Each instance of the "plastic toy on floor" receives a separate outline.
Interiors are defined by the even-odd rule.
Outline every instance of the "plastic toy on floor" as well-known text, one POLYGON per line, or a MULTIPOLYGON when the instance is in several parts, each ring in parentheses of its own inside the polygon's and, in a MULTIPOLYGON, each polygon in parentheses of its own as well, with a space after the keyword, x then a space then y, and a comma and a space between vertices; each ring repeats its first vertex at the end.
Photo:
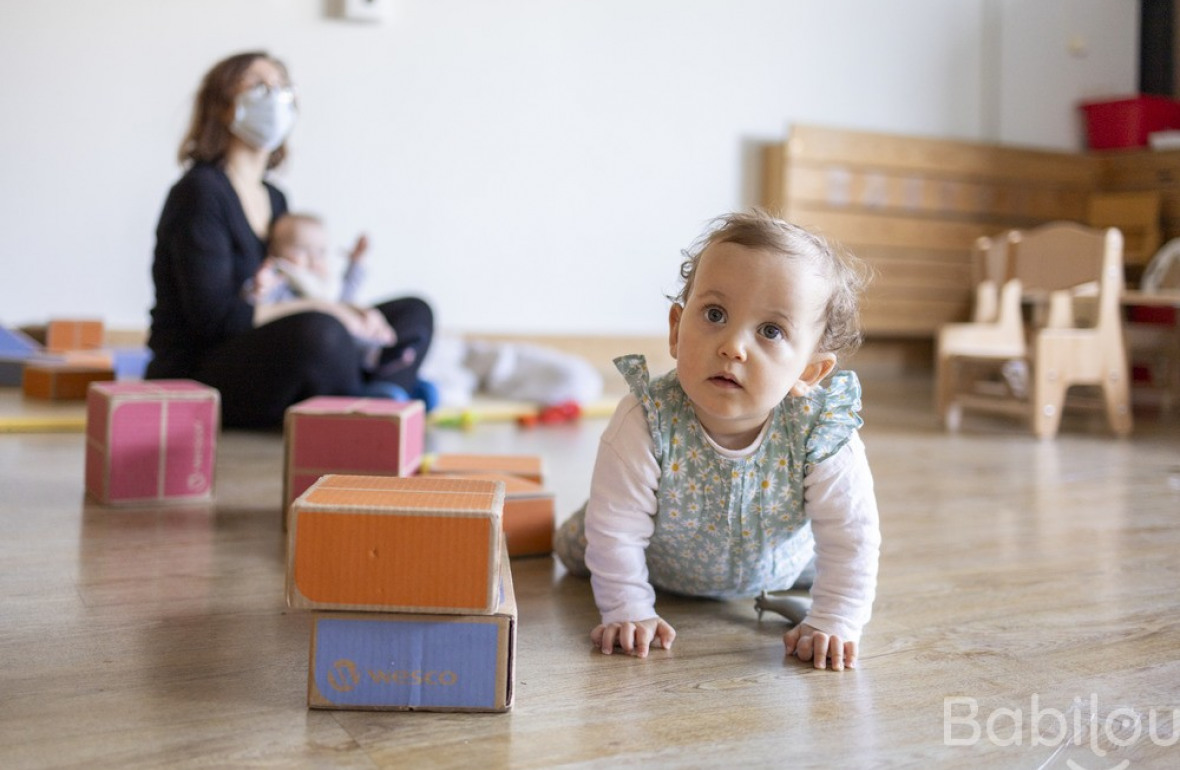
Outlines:
POLYGON ((762 591, 755 599, 754 605, 760 622, 764 612, 769 611, 781 615, 793 625, 797 625, 804 620, 812 605, 809 593, 815 581, 815 565, 813 560, 803 570, 790 588, 782 590, 762 591))
POLYGON ((764 612, 769 611, 780 615, 785 618, 793 625, 797 625, 804 620, 811 607, 811 600, 804 590, 791 588, 783 591, 762 591, 754 600, 755 609, 760 622, 764 612))
POLYGON ((578 403, 572 401, 568 401, 542 408, 536 414, 525 414, 517 418, 517 424, 523 428, 531 428, 542 424, 547 425, 562 424, 575 421, 581 416, 582 410, 578 403))
POLYGON ((385 398, 396 401, 420 400, 424 403, 426 412, 430 413, 438 406, 439 400, 438 389, 430 382, 418 379, 410 393, 400 386, 390 382, 374 378, 365 384, 362 392, 363 396, 374 398, 385 398))

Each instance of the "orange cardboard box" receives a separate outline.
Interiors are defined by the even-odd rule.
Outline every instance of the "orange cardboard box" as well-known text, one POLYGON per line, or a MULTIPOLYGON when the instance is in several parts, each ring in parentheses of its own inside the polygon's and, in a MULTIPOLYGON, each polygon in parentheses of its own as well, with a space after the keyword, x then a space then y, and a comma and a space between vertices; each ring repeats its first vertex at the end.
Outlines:
POLYGON ((542 457, 530 455, 455 454, 437 454, 427 465, 426 472, 430 474, 456 475, 483 474, 506 474, 523 478, 538 484, 544 484, 544 470, 542 457))
POLYGON ((425 417, 424 404, 419 401, 398 402, 386 399, 322 396, 310 398, 287 409, 284 422, 285 462, 283 501, 283 521, 286 528, 289 505, 320 477, 327 474, 408 476, 416 473, 421 463, 424 449, 425 417))
POLYGON ((328 475, 321 478, 292 504, 288 538, 287 601, 292 608, 466 614, 490 614, 498 606, 504 485, 498 482, 448 478, 328 475))
POLYGON ((49 322, 46 332, 46 348, 51 352, 60 352, 96 349, 103 347, 105 336, 104 322, 100 320, 84 320, 56 319, 49 322))
POLYGON ((115 380, 114 369, 73 364, 57 361, 30 361, 24 366, 22 384, 23 394, 28 397, 55 400, 85 400, 90 383, 115 380))
POLYGON ((514 695, 517 610, 507 556, 500 559, 499 602, 493 615, 468 615, 313 612, 308 682, 308 707, 323 709, 501 712, 511 709, 514 695))
POLYGON ((509 557, 545 555, 551 554, 555 522, 555 495, 539 484, 523 478, 506 474, 478 474, 447 475, 447 477, 502 482, 505 486, 505 498, 502 522, 509 557))

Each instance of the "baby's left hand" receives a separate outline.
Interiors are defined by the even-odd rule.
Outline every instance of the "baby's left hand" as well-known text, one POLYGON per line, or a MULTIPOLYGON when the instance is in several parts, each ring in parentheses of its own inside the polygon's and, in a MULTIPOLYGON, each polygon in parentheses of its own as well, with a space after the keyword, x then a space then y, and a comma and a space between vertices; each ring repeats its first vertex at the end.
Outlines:
POLYGON ((788 631, 783 638, 787 655, 795 655, 802 661, 812 660, 815 668, 825 669, 830 659, 832 670, 841 671, 846 667, 854 669, 857 655, 857 643, 853 641, 842 641, 839 637, 826 634, 805 623, 800 623, 788 631))

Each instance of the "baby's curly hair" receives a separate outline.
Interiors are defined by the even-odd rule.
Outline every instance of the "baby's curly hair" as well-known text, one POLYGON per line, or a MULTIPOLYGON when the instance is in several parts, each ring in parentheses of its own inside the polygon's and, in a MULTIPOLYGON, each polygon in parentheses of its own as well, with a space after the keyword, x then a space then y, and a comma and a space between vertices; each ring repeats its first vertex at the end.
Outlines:
POLYGON ((858 348, 863 338, 859 323, 859 298, 869 280, 869 270, 861 260, 827 240, 798 226, 772 216, 764 211, 756 209, 748 212, 736 212, 718 217, 711 222, 705 233, 684 252, 680 272, 683 283, 678 294, 670 298, 683 306, 691 293, 700 257, 709 246, 722 243, 732 243, 750 248, 762 249, 793 259, 806 260, 817 267, 831 283, 831 293, 826 304, 824 333, 819 343, 818 352, 849 355, 858 348))

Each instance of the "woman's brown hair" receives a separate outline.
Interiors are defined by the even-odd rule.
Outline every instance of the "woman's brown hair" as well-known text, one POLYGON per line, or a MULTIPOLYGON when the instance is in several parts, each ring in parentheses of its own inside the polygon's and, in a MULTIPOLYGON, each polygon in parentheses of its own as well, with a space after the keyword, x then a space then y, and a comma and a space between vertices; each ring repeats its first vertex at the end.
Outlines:
MULTIPOLYGON (((263 51, 255 51, 235 54, 215 64, 204 77, 197 93, 189 126, 178 153, 179 162, 185 166, 200 162, 219 163, 224 160, 230 141, 230 134, 226 115, 232 115, 236 95, 243 76, 257 59, 269 59, 287 76, 286 66, 263 51)), ((277 168, 284 160, 287 152, 285 142, 269 154, 267 169, 277 168)))

